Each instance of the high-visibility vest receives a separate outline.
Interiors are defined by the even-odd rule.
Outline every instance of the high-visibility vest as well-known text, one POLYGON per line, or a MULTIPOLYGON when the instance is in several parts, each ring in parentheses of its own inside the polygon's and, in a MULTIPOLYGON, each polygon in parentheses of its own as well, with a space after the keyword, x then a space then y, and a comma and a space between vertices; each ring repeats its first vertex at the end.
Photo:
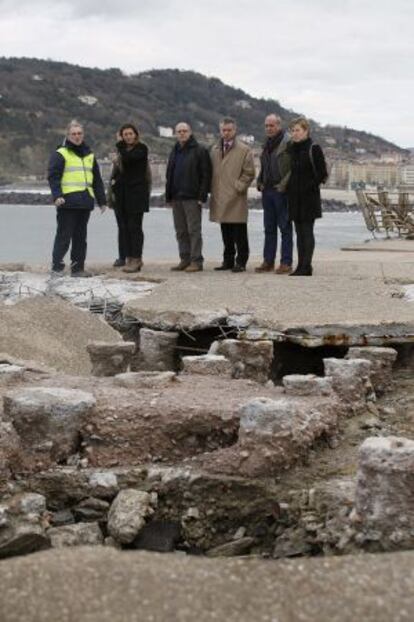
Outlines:
POLYGON ((93 174, 94 154, 90 153, 82 158, 66 147, 62 147, 56 150, 64 157, 65 161, 64 171, 61 180, 62 193, 66 194, 83 191, 87 190, 94 199, 93 182, 93 174))

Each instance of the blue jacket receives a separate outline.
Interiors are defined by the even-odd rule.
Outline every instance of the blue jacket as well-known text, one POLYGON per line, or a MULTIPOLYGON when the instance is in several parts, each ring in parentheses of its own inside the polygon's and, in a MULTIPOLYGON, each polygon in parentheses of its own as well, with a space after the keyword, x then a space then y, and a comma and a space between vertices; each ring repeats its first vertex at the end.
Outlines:
MULTIPOLYGON (((61 180, 64 172, 65 160, 63 156, 55 150, 51 155, 49 163, 48 174, 48 180, 54 202, 57 198, 64 197, 66 202, 60 208, 67 208, 86 209, 93 210, 94 206, 94 199, 87 190, 79 192, 75 192, 63 195, 61 185, 61 180)), ((106 200, 104 186, 98 164, 96 158, 94 158, 93 171, 93 189, 97 203, 101 206, 106 204, 106 200)), ((66 139, 63 146, 74 151, 78 156, 83 157, 91 153, 90 148, 84 143, 78 146, 66 139)))

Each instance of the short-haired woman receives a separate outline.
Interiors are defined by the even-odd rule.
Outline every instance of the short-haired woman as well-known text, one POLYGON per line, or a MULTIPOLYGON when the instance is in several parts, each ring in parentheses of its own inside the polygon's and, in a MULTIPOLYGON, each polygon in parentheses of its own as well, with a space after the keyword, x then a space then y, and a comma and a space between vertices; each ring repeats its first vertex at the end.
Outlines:
POLYGON ((149 201, 151 186, 150 171, 148 161, 148 148, 144 143, 140 142, 138 129, 132 124, 123 124, 119 131, 116 145, 117 153, 111 179, 111 183, 115 201, 114 209, 119 231, 118 239, 119 245, 119 257, 114 266, 120 266, 124 265, 123 270, 130 273, 140 271, 143 264, 142 257, 144 238, 142 225, 144 213, 149 211, 149 201))
POLYGON ((294 222, 297 241, 298 263, 296 269, 289 276, 312 276, 312 259, 315 245, 314 232, 314 220, 322 216, 321 209, 320 184, 325 182, 328 176, 324 155, 321 147, 313 142, 310 136, 310 125, 307 119, 301 117, 291 121, 290 128, 292 141, 289 146, 289 150, 291 157, 291 174, 287 188, 289 216, 290 220, 294 222))

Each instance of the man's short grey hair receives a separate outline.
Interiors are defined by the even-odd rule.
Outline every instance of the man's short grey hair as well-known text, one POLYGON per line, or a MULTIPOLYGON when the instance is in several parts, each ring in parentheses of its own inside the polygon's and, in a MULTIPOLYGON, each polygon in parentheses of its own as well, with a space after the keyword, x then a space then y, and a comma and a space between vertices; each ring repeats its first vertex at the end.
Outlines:
POLYGON ((66 128, 66 132, 68 135, 73 127, 77 127, 81 128, 82 131, 84 131, 84 128, 82 124, 75 119, 74 119, 70 121, 66 128))
POLYGON ((186 128, 190 131, 192 131, 191 125, 187 122, 181 121, 183 122, 178 122, 175 126, 175 131, 177 131, 177 128, 182 125, 186 126, 186 128))
POLYGON ((270 118, 274 119, 277 123, 278 125, 282 125, 282 120, 280 116, 278 114, 274 113, 270 113, 265 117, 265 121, 266 120, 270 118))
POLYGON ((234 125, 236 128, 237 124, 234 118, 230 117, 224 117, 220 122, 220 127, 224 125, 234 125))

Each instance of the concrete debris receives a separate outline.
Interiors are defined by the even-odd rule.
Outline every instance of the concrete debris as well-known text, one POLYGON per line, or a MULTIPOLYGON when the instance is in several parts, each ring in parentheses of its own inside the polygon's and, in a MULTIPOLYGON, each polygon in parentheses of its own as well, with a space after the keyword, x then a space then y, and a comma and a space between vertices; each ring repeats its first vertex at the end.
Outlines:
POLYGON ((365 359, 360 359, 354 358, 349 360, 332 358, 324 359, 325 375, 332 378, 332 384, 335 391, 348 409, 350 414, 356 414, 363 411, 368 400, 375 400, 375 393, 370 380, 372 367, 371 362, 365 359))
POLYGON ((372 366, 370 376, 372 384, 376 393, 380 395, 392 388, 392 369, 397 357, 397 352, 394 348, 378 347, 353 347, 348 350, 346 358, 350 360, 355 359, 365 359, 370 361, 372 366))
POLYGON ((412 547, 414 542, 414 441, 409 439, 390 436, 388 437, 374 437, 366 439, 360 447, 355 506, 356 514, 354 519, 366 534, 368 540, 372 531, 377 532, 386 537, 397 546, 412 547))
POLYGON ((115 540, 123 544, 131 544, 144 526, 147 518, 153 514, 152 500, 151 495, 146 492, 130 489, 126 489, 119 492, 112 504, 108 516, 108 532, 115 540))
POLYGON ((209 354, 222 355, 231 361, 233 367, 232 374, 233 378, 246 378, 254 380, 261 383, 266 383, 269 377, 273 356, 273 341, 251 341, 232 339, 225 339, 220 341, 214 341, 210 348, 209 354))
POLYGON ((57 548, 77 546, 87 546, 103 544, 103 535, 98 523, 96 522, 90 522, 84 523, 80 522, 78 523, 49 528, 46 534, 49 536, 52 548, 57 548))
POLYGON ((136 347, 134 342, 119 341, 118 343, 92 342, 87 345, 87 351, 90 357, 92 365, 92 375, 97 376, 114 376, 127 371, 136 347))
POLYGON ((115 384, 128 389, 138 389, 143 388, 158 389, 167 387, 176 380, 176 373, 171 371, 160 372, 154 371, 143 371, 139 372, 128 372, 121 374, 117 374, 114 379, 115 384))
POLYGON ((332 379, 329 377, 319 377, 313 374, 302 375, 300 374, 291 374, 283 377, 282 381, 287 395, 299 396, 314 395, 318 396, 325 395, 329 395, 333 392, 332 379))
POLYGON ((9 384, 23 379, 25 371, 25 368, 21 366, 6 363, 2 363, 0 366, 0 384, 9 384))
POLYGON ((139 333, 139 347, 136 354, 133 358, 131 366, 131 371, 137 371, 141 370, 148 371, 165 371, 174 370, 176 366, 176 347, 179 333, 173 332, 158 331, 146 328, 142 328, 139 333))
POLYGON ((270 474, 280 469, 289 467, 308 451, 313 442, 322 436, 330 436, 336 433, 338 413, 340 409, 337 399, 327 398, 314 398, 313 400, 290 397, 274 400, 266 398, 252 400, 241 409, 239 439, 240 455, 243 461, 240 467, 242 472, 254 476, 270 474))
POLYGON ((24 493, 26 494, 16 495, 5 501, 0 506, 0 558, 24 554, 50 547, 49 537, 46 534, 46 528, 48 525, 46 511, 46 499, 42 495, 34 493, 24 493))
POLYGON ((228 359, 221 355, 207 354, 206 355, 196 356, 184 356, 182 359, 183 371, 187 373, 194 374, 209 375, 226 376, 230 377, 233 369, 232 364, 228 359))
POLYGON ((13 424, 19 436, 23 447, 27 453, 42 454, 52 460, 59 461, 67 459, 74 451, 78 440, 81 424, 94 408, 96 401, 92 394, 74 389, 36 387, 20 389, 7 393, 4 397, 4 409, 5 415, 13 424))

